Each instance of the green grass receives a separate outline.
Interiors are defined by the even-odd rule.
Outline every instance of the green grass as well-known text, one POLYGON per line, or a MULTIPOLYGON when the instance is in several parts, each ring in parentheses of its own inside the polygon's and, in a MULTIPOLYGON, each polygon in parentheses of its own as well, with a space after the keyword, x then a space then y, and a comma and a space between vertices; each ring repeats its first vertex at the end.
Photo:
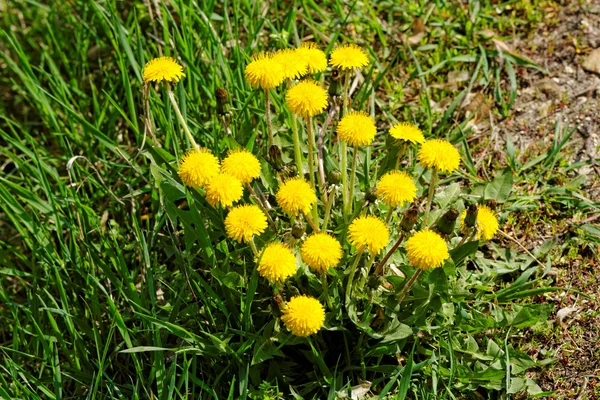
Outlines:
MULTIPOLYGON (((516 330, 544 323, 550 308, 529 299, 550 284, 538 264, 518 248, 503 250, 498 240, 486 248, 494 262, 471 246, 452 256, 457 265, 429 273, 414 290, 409 310, 376 298, 372 310, 355 303, 343 325, 334 323, 308 342, 290 336, 279 322, 270 287, 257 277, 248 247, 229 243, 223 233, 223 212, 207 206, 198 191, 184 189, 176 175, 176 161, 186 149, 181 129, 162 86, 150 91, 148 100, 160 147, 152 146, 143 124, 142 65, 160 54, 176 56, 185 67, 186 78, 174 88, 183 113, 197 141, 220 156, 240 144, 263 156, 262 188, 271 192, 277 178, 265 158, 264 101, 245 81, 242 70, 254 52, 296 46, 305 39, 315 40, 328 53, 337 43, 357 43, 366 49, 372 61, 353 95, 353 107, 375 114, 381 132, 397 119, 416 122, 428 137, 445 137, 457 145, 463 155, 461 173, 443 183, 469 182, 471 193, 498 196, 500 219, 513 229, 523 232, 554 214, 586 217, 599 208, 578 185, 567 182, 567 173, 576 167, 563 161, 572 128, 557 126, 554 145, 534 155, 520 155, 507 142, 504 159, 486 151, 486 140, 469 142, 468 119, 458 111, 463 98, 474 88, 494 101, 495 116, 507 118, 516 99, 519 68, 540 68, 521 56, 508 54, 500 64, 496 47, 482 32, 493 29, 500 38, 526 30, 541 20, 540 2, 471 3, 423 2, 274 2, 173 0, 150 10, 144 2, 101 1, 43 2, 10 0, 0 7, 0 138, 2 158, 0 188, 0 398, 56 399, 63 398, 232 398, 334 398, 365 379, 379 398, 455 399, 506 396, 520 386, 524 370, 538 365, 510 341, 516 330), (215 90, 224 86, 230 95, 229 136, 216 112, 215 90), (425 20, 426 36, 413 48, 402 44, 402 35, 411 36, 414 18, 425 20), (443 87, 449 71, 470 70, 475 74, 457 90, 443 87), (480 272, 475 274, 459 262, 467 256, 480 272), (450 105, 442 114, 431 106, 446 99, 450 105)), ((273 99, 285 162, 293 159, 289 120, 281 93, 273 99)), ((319 281, 304 271, 289 286, 306 287, 318 293, 319 281)), ((597 227, 580 226, 579 246, 597 240, 597 227)), ((440 208, 460 200, 451 185, 436 199, 440 208)), ((550 263, 552 242, 532 251, 539 260, 550 263)), ((363 192, 373 185, 366 167, 358 175, 363 192)), ((385 142, 380 142, 371 152, 374 165, 384 157, 385 142)), ((373 295, 366 284, 360 291, 365 298, 373 295)))

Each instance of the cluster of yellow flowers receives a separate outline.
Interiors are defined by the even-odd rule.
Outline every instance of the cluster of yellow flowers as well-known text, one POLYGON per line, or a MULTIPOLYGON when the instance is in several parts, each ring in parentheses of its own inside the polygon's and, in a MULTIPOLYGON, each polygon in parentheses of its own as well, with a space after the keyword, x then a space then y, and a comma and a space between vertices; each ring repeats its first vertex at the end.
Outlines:
MULTIPOLYGON (((268 91, 288 81, 286 103, 290 113, 305 120, 308 137, 307 159, 309 180, 305 180, 298 133, 294 131, 295 160, 298 176, 280 179, 275 196, 279 209, 293 221, 305 219, 312 228, 299 247, 300 258, 310 268, 321 275, 325 297, 328 302, 326 275, 329 269, 336 267, 343 258, 342 243, 346 242, 357 250, 348 276, 346 299, 350 299, 354 273, 362 254, 368 250, 371 263, 390 243, 389 221, 394 210, 412 203, 417 199, 417 185, 409 172, 401 170, 399 161, 394 169, 384 174, 375 185, 374 193, 379 201, 388 208, 388 220, 368 214, 365 207, 359 215, 352 213, 354 198, 353 194, 358 148, 371 145, 377 134, 375 120, 365 112, 348 110, 347 82, 351 71, 369 64, 368 56, 360 47, 353 45, 340 46, 331 53, 328 64, 326 55, 311 42, 295 49, 255 55, 245 69, 246 79, 252 87, 264 89, 266 97, 267 125, 270 125, 268 91), (335 130, 341 142, 340 163, 342 182, 343 217, 347 227, 347 235, 342 242, 326 230, 337 186, 329 192, 321 172, 318 187, 315 182, 314 172, 317 167, 314 151, 313 117, 323 113, 330 103, 327 91, 306 75, 325 71, 328 65, 344 74, 346 81, 340 111, 341 117, 335 130), (346 145, 352 146, 354 154, 349 182, 347 172, 346 145), (320 192, 325 210, 321 220, 317 210, 320 192)), ((298 264, 293 245, 277 241, 269 242, 259 252, 253 238, 263 233, 272 222, 274 230, 278 229, 270 218, 267 204, 256 197, 250 183, 261 175, 261 166, 257 157, 246 149, 233 150, 221 161, 207 149, 197 146, 189 133, 188 138, 193 149, 181 158, 178 173, 185 186, 203 190, 210 206, 226 208, 225 229, 228 237, 238 242, 248 243, 254 252, 258 273, 281 291, 282 282, 296 274, 298 264), (256 204, 233 205, 243 198, 245 186, 256 204)), ((421 130, 411 123, 401 122, 391 127, 389 134, 401 148, 399 160, 406 150, 412 151, 415 146, 417 160, 422 167, 431 170, 428 197, 419 230, 411 234, 417 218, 402 228, 397 241, 380 261, 376 273, 382 269, 391 255, 409 234, 404 246, 409 263, 417 270, 400 294, 399 302, 422 270, 438 268, 450 257, 448 245, 443 236, 430 227, 428 217, 439 173, 451 173, 460 167, 460 154, 449 141, 438 139, 426 140, 421 130)), ((294 296, 281 307, 283 324, 296 336, 306 336, 316 333, 325 323, 325 309, 319 300, 306 295, 294 296)), ((471 212, 464 211, 460 217, 460 229, 464 236, 490 240, 498 230, 498 221, 494 211, 482 205, 471 212)), ((146 82, 177 82, 184 75, 182 67, 172 58, 164 57, 148 62, 142 74, 146 82)), ((269 143, 273 146, 272 132, 269 143)))

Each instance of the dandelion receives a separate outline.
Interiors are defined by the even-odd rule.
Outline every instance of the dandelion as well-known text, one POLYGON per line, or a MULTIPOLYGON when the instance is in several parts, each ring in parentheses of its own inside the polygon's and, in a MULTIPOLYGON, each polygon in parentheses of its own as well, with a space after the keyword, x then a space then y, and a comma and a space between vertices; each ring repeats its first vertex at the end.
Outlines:
POLYGON ((188 152, 182 157, 180 166, 178 170, 178 175, 186 186, 198 188, 204 187, 208 182, 211 179, 219 173, 219 161, 207 148, 199 148, 188 152))
MULTIPOLYGON (((493 238, 499 228, 498 220, 494 211, 485 205, 478 205, 477 210, 476 226, 477 228, 477 238, 487 241, 493 238)), ((467 228, 465 225, 465 219, 468 211, 464 210, 460 217, 460 224, 462 233, 467 233, 467 228)))
POLYGON ((367 55, 363 49, 356 45, 352 44, 346 44, 348 45, 343 45, 334 50, 330 56, 330 65, 336 68, 346 70, 364 67, 369 63, 367 55))
POLYGON ((245 77, 252 87, 256 88, 260 87, 264 89, 270 89, 279 86, 285 78, 283 68, 278 62, 276 62, 270 54, 261 53, 252 57, 252 61, 245 67, 245 77))
POLYGON ((280 187, 276 195, 276 199, 283 212, 291 216, 296 216, 300 213, 308 214, 313 206, 316 202, 316 193, 309 183, 299 177, 286 180, 280 187))
POLYGON ((259 160, 250 151, 240 148, 230 152, 226 158, 222 162, 222 171, 238 179, 242 184, 246 184, 259 177, 261 169, 259 160))
POLYGON ((337 128, 337 131, 339 138, 353 146, 368 145, 374 140, 376 133, 376 128, 375 123, 371 117, 364 112, 355 112, 357 111, 346 114, 340 121, 337 128))
POLYGON ((376 193, 383 203, 391 207, 395 207, 400 206, 407 202, 412 202, 416 197, 417 189, 411 177, 407 173, 398 171, 390 171, 381 178, 377 185, 376 193))
POLYGON ((290 49, 278 50, 272 57, 274 61, 280 64, 283 70, 283 74, 285 79, 295 79, 299 78, 307 73, 308 67, 307 63, 301 55, 294 50, 290 49))
POLYGON ((349 233, 348 238, 349 242, 356 247, 359 252, 363 252, 366 247, 372 255, 378 254, 388 243, 389 239, 389 230, 385 224, 384 221, 377 217, 371 216, 360 216, 351 223, 348 229, 349 233))
POLYGON ((306 337, 316 333, 322 328, 325 320, 325 310, 321 303, 316 299, 312 297, 304 295, 300 295, 292 298, 282 310, 282 319, 285 325, 295 336, 306 337))
POLYGON ((437 139, 425 141, 422 145, 418 153, 418 160, 421 165, 427 168, 433 168, 437 171, 451 173, 459 167, 460 160, 460 156, 457 150, 452 144, 444 140, 437 139))
POLYGON ((337 239, 330 235, 325 233, 315 233, 308 237, 304 242, 301 248, 301 256, 303 261, 311 268, 319 272, 323 272, 337 265, 342 257, 342 249, 340 244, 337 239))
POLYGON ((324 52, 318 48, 316 44, 311 42, 305 42, 300 47, 295 50, 297 53, 304 61, 307 65, 308 72, 313 73, 323 72, 327 67, 327 60, 326 56, 324 52))
POLYGON ((421 144, 425 142, 425 139, 422 132, 418 127, 413 124, 406 122, 401 122, 392 127, 389 132, 392 137, 398 140, 405 142, 409 142, 413 144, 421 144))
POLYGON ((267 218, 263 211, 255 205, 242 205, 234 208, 230 211, 225 220, 225 228, 228 237, 239 242, 248 242, 255 235, 261 234, 267 228, 267 218))
POLYGON ((445 260, 449 258, 449 254, 447 244, 440 235, 428 229, 417 232, 407 240, 406 244, 407 256, 411 265, 421 270, 428 270, 440 267, 445 260))
POLYGON ((275 242, 267 245, 262 254, 257 257, 258 266, 257 270, 260 275, 268 280, 272 283, 276 282, 280 282, 292 276, 296 273, 296 258, 291 249, 279 242, 275 242))
POLYGON ((159 57, 151 60, 146 64, 143 70, 143 79, 145 83, 162 81, 171 82, 178 82, 183 77, 185 77, 182 66, 174 59, 170 57, 159 57))
POLYGON ((292 113, 303 117, 308 118, 322 113, 328 104, 328 99, 327 92, 315 82, 310 80, 305 80, 291 87, 286 94, 286 100, 288 107, 292 113))
POLYGON ((236 178, 230 175, 223 173, 219 173, 210 179, 206 187, 206 200, 214 207, 220 204, 223 207, 227 207, 240 200, 243 194, 243 188, 241 182, 236 178))

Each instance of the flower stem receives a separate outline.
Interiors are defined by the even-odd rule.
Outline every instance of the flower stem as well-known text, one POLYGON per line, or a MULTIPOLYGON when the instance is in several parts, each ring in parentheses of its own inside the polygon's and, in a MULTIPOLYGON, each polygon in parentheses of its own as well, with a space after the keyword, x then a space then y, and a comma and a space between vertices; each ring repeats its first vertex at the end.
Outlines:
POLYGON ((247 187, 251 196, 263 211, 265 214, 267 218, 270 227, 275 231, 276 231, 276 226, 272 218, 268 212, 268 211, 254 190, 249 182, 247 183, 246 184, 246 188, 247 187))
POLYGON ((348 207, 347 214, 351 214, 353 206, 354 201, 353 201, 355 181, 357 162, 358 150, 357 146, 354 146, 352 163, 350 179, 348 201, 347 205, 348 207))
POLYGON ((258 250, 257 249, 256 244, 254 242, 254 238, 253 238, 248 242, 255 256, 258 256, 259 254, 258 250))
POLYGON ((267 124, 267 127, 269 139, 269 146, 273 146, 274 144, 274 138, 270 112, 270 102, 269 93, 268 89, 264 89, 265 97, 265 116, 267 124))
POLYGON ((348 305, 350 301, 352 286, 358 263, 364 251, 365 250, 360 250, 357 254, 353 264, 352 264, 349 275, 347 285, 345 296, 345 304, 348 305))
POLYGON ((335 186, 329 195, 327 202, 325 205, 324 217, 323 224, 323 231, 326 231, 330 216, 330 214, 336 191, 335 186))
POLYGON ((390 221, 394 210, 395 210, 395 207, 391 207, 391 205, 386 216, 386 224, 389 224, 390 221))
POLYGON ((432 174, 429 187, 428 199, 427 201, 423 222, 423 227, 427 229, 428 223, 428 218, 432 203, 433 196, 435 191, 435 186, 437 182, 437 170, 438 169, 434 168, 432 174))
POLYGON ((297 124, 297 117, 294 113, 292 117, 293 143, 294 141, 294 153, 298 176, 302 177, 304 176, 302 160, 302 154, 300 144, 300 139, 297 124))
POLYGON ((398 240, 386 254, 382 260, 378 263, 375 269, 375 273, 378 275, 382 275, 384 271, 384 269, 388 261, 391 256, 398 248, 404 239, 405 235, 404 231, 400 236, 398 240))
MULTIPOLYGON (((342 175, 342 195, 344 216, 348 215, 347 214, 348 193, 347 170, 347 146, 345 141, 341 141, 340 148, 341 164, 340 168, 342 175)), ((340 119, 347 115, 348 109, 349 89, 350 71, 346 70, 344 73, 344 85, 342 93, 342 114, 340 119)))
POLYGON ((395 167, 396 170, 398 170, 400 166, 402 156, 403 156, 406 150, 408 144, 404 143, 403 142, 402 146, 398 152, 397 159, 395 167))
POLYGON ((327 275, 325 271, 324 270, 321 274, 321 280, 326 302, 330 310, 333 310, 333 306, 331 300, 329 296, 328 284, 327 279, 327 275))
POLYGON ((166 86, 167 93, 170 101, 180 122, 190 144, 193 148, 198 149, 199 147, 195 141, 191 132, 188 127, 186 122, 176 101, 173 91, 172 92, 171 87, 168 83, 166 86))
POLYGON ((417 269, 413 275, 409 280, 404 286, 398 298, 398 303, 401 304, 401 303, 404 299, 406 295, 422 271, 421 269, 417 269))
MULTIPOLYGON (((308 117, 306 120, 308 136, 308 155, 309 175, 310 183, 315 193, 317 193, 316 189, 315 180, 315 161, 314 154, 315 140, 312 122, 312 118, 308 117)), ((312 210, 313 218, 318 222, 318 215, 317 204, 315 203, 312 210)))
POLYGON ((307 222, 311 227, 315 233, 321 232, 320 231, 320 230, 315 222, 308 214, 304 213, 303 214, 307 222))

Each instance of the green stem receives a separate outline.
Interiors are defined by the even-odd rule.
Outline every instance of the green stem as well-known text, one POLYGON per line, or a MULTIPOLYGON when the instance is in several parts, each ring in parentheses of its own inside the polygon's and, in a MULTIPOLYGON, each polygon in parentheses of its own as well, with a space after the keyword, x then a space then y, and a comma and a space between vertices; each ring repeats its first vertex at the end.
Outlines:
POLYGON ((303 214, 307 222, 311 227, 315 233, 321 232, 320 231, 320 230, 315 222, 308 214, 304 213, 303 214))
POLYGON ((347 285, 345 296, 345 304, 348 305, 350 301, 352 286, 358 263, 364 251, 365 250, 360 250, 357 254, 353 264, 352 264, 349 275, 347 285))
POLYGON ((398 303, 401 304, 401 303, 404 299, 406 295, 422 271, 421 269, 417 269, 413 275, 405 285, 399 295, 398 299, 398 303))
MULTIPOLYGON (((315 144, 315 140, 312 122, 312 118, 310 117, 306 119, 308 138, 308 155, 309 177, 310 183, 316 195, 315 174, 315 159, 314 154, 315 144)), ((312 209, 313 219, 314 217, 315 222, 318 222, 318 215, 317 204, 315 203, 312 209)))
POLYGON ((326 231, 330 216, 330 214, 336 191, 335 186, 329 195, 328 200, 325 206, 324 216, 323 225, 323 231, 326 231))
POLYGON ((395 210, 395 207, 390 207, 386 216, 386 224, 389 224, 390 221, 394 210, 395 210))
POLYGON ((321 280, 326 302, 327 305, 330 310, 333 310, 333 306, 328 292, 329 292, 328 288, 327 275, 325 271, 324 270, 321 274, 321 280))
POLYGON ((398 170, 400 166, 402 156, 403 156, 405 152, 407 147, 407 143, 406 142, 402 144, 402 146, 398 152, 396 164, 395 169, 398 170))
POLYGON ((423 222, 423 227, 427 229, 428 223, 428 218, 432 203, 433 196, 435 191, 435 186, 437 182, 437 170, 438 169, 434 168, 432 174, 430 182, 428 197, 423 222))
POLYGON ((174 94, 169 84, 167 84, 166 87, 167 93, 171 103, 180 122, 190 144, 193 148, 198 149, 199 147, 195 141, 191 132, 188 127, 186 122, 176 101, 174 94))
MULTIPOLYGON (((341 141, 340 147, 340 151, 341 165, 340 167, 342 175, 342 195, 344 216, 346 216, 348 199, 347 165, 347 146, 345 141, 341 141)), ((349 87, 349 83, 350 71, 347 69, 344 73, 344 85, 342 95, 342 108, 343 114, 339 117, 342 118, 347 115, 348 109, 349 87)))
POLYGON ((295 161, 297 169, 297 172, 300 177, 304 176, 302 160, 302 154, 300 144, 300 139, 297 124, 297 117, 294 113, 292 116, 292 127, 293 133, 294 151, 295 161))
POLYGON ((352 210, 354 202, 353 195, 354 197, 354 190, 356 173, 357 161, 358 151, 357 146, 354 146, 352 163, 350 179, 348 201, 347 206, 348 204, 348 209, 347 214, 351 214, 353 210, 352 210))
POLYGON ((258 256, 259 254, 258 250, 257 249, 256 244, 254 242, 254 238, 252 238, 249 242, 249 244, 255 256, 258 256))
POLYGON ((260 208, 262 209, 266 216, 270 227, 275 231, 276 231, 276 226, 273 220, 268 211, 262 202, 259 198, 249 182, 245 184, 247 188, 248 189, 251 196, 255 201, 260 208))
POLYGON ((267 124, 267 127, 269 139, 269 146, 273 146, 274 144, 274 137, 272 125, 271 121, 270 108, 270 102, 269 93, 268 89, 264 89, 265 97, 265 116, 267 124))

